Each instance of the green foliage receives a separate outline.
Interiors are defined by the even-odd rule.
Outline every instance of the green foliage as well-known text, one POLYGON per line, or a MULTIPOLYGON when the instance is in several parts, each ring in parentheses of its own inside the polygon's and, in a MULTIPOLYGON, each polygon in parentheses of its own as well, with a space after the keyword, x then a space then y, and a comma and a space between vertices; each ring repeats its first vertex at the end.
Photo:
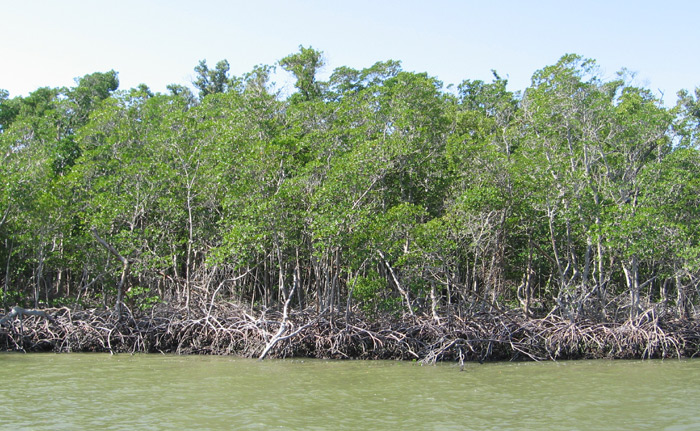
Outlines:
POLYGON ((81 301, 111 300, 122 267, 89 234, 93 227, 131 263, 126 300, 143 310, 166 298, 182 299, 182 293, 210 295, 213 289, 267 307, 279 305, 292 284, 298 287, 295 304, 337 310, 350 293, 366 314, 424 312, 433 299, 438 310, 477 309, 491 302, 515 307, 526 299, 553 307, 565 317, 594 316, 613 302, 609 295, 625 292, 635 301, 653 301, 659 294, 638 292, 641 285, 659 293, 661 287, 681 292, 700 281, 698 210, 698 95, 683 91, 674 110, 665 109, 649 90, 633 86, 624 72, 611 81, 604 80, 594 61, 570 54, 534 73, 531 86, 521 94, 508 91, 508 82, 495 73, 493 81, 465 80, 453 94, 431 75, 404 71, 398 61, 379 62, 365 69, 339 67, 325 83, 319 79, 323 53, 300 45, 299 51, 279 60, 279 67, 294 75, 297 92, 286 98, 269 82, 275 67, 259 66, 239 77, 232 77, 225 59, 211 70, 203 60, 195 67, 198 98, 186 86, 170 85, 168 94, 154 93, 145 85, 119 92, 117 72, 83 75, 73 88, 41 88, 22 98, 0 91, 0 231, 0 262, 10 267, 1 275, 17 286, 11 300, 67 302, 81 292, 81 301))
POLYGON ((7 130, 20 112, 21 100, 18 98, 9 99, 9 94, 6 90, 0 89, 0 132, 7 130))
POLYGON ((280 66, 287 71, 292 73, 296 79, 295 86, 299 91, 298 96, 294 96, 291 100, 310 101, 318 99, 322 93, 322 87, 316 78, 317 72, 323 65, 322 52, 316 51, 312 47, 306 48, 300 45, 299 52, 288 56, 279 61, 280 66))
POLYGON ((366 276, 358 276, 349 282, 354 286, 353 295, 353 299, 358 301, 359 305, 363 312, 370 316, 376 315, 378 313, 394 313, 401 309, 401 299, 396 297, 387 296, 388 291, 386 280, 375 271, 369 271, 366 276))
POLYGON ((694 94, 686 90, 682 90, 678 92, 678 101, 675 110, 677 113, 676 121, 674 125, 676 132, 680 138, 680 145, 684 146, 697 148, 700 144, 700 87, 696 87, 694 94))
POLYGON ((68 91, 68 98, 73 102, 75 111, 73 119, 77 127, 86 122, 89 115, 97 106, 102 101, 108 98, 119 87, 118 73, 112 70, 104 73, 98 72, 86 75, 81 78, 76 79, 77 86, 68 91))
POLYGON ((162 303, 162 299, 149 287, 137 286, 132 286, 125 294, 125 298, 127 302, 134 305, 138 310, 143 311, 149 310, 158 304, 162 303))
MULTIPOLYGON (((198 74, 193 84, 199 91, 199 97, 202 99, 211 94, 224 93, 230 88, 235 86, 235 82, 229 76, 229 72, 230 66, 227 60, 222 60, 218 62, 213 70, 210 70, 205 60, 201 60, 194 70, 198 74)), ((185 95, 181 89, 175 88, 174 94, 178 95, 185 95)))

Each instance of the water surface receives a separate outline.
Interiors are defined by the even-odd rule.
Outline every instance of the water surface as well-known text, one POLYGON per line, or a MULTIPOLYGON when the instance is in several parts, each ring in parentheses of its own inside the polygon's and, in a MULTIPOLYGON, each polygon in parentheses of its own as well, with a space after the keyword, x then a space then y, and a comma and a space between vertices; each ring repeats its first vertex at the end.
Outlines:
POLYGON ((227 357, 83 354, 0 354, 0 430, 61 430, 96 429, 127 430, 201 429, 220 430, 365 430, 700 430, 700 361, 590 361, 531 363, 468 364, 462 373, 455 364, 422 367, 415 363, 384 361, 333 361, 305 360, 259 361, 227 357))

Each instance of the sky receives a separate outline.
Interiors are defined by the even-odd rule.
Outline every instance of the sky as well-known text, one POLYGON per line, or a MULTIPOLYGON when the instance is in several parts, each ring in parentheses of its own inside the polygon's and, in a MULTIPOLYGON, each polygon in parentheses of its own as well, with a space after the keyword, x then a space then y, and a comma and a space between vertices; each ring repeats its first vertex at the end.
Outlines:
MULTIPOLYGON (((499 1, 445 0, 245 0, 111 0, 0 0, 0 89, 8 90, 11 96, 23 96, 40 87, 75 86, 75 78, 91 73, 117 70, 122 90, 144 83, 154 91, 165 92, 168 84, 190 85, 194 79, 194 67, 204 58, 212 68, 220 59, 229 60, 232 75, 242 75, 258 64, 273 65, 284 57, 297 51, 300 45, 323 51, 326 64, 319 77, 324 80, 336 67, 366 68, 378 61, 400 60, 404 70, 426 73, 454 86, 466 79, 491 81, 493 69, 509 80, 509 90, 525 90, 534 71, 555 63, 562 55, 572 52, 597 61, 603 79, 612 79, 622 67, 636 73, 635 84, 650 89, 668 105, 675 103, 677 90, 700 87, 700 2, 693 0, 635 1, 503 0, 499 1)), ((274 77, 279 88, 290 90, 292 81, 283 71, 274 77)))

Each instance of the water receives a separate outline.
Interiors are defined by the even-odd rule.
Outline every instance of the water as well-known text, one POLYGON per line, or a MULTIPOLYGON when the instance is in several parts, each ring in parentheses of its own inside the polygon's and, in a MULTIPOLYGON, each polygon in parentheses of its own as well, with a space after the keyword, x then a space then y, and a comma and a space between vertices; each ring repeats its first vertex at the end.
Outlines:
POLYGON ((549 430, 700 430, 700 361, 595 361, 532 363, 467 364, 463 372, 454 364, 422 367, 415 363, 380 361, 374 362, 301 360, 263 361, 227 357, 79 354, 0 354, 0 430, 74 430, 87 429, 138 430, 195 429, 227 430, 549 430))

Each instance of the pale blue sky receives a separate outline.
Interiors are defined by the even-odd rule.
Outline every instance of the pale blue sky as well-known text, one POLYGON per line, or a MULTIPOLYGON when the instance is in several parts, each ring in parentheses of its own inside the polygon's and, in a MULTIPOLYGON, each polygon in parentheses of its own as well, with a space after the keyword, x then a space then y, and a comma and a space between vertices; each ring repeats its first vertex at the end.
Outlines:
POLYGON ((168 83, 191 84, 197 62, 205 58, 212 67, 220 58, 229 60, 232 74, 240 75, 251 70, 255 64, 273 64, 302 44, 323 51, 327 62, 326 75, 339 66, 362 68, 384 59, 401 60, 405 70, 429 73, 447 84, 457 84, 466 79, 491 79, 491 68, 510 79, 511 90, 521 90, 529 85, 532 73, 570 52, 596 59, 608 80, 623 66, 637 73, 637 84, 665 94, 666 103, 674 103, 676 90, 700 87, 700 2, 691 0, 637 1, 570 1, 374 0, 338 1, 324 0, 255 1, 175 0, 0 0, 0 87, 9 90, 11 96, 24 95, 41 86, 72 86, 76 77, 97 71, 118 70, 123 90, 144 83, 156 91, 165 91, 168 83))

